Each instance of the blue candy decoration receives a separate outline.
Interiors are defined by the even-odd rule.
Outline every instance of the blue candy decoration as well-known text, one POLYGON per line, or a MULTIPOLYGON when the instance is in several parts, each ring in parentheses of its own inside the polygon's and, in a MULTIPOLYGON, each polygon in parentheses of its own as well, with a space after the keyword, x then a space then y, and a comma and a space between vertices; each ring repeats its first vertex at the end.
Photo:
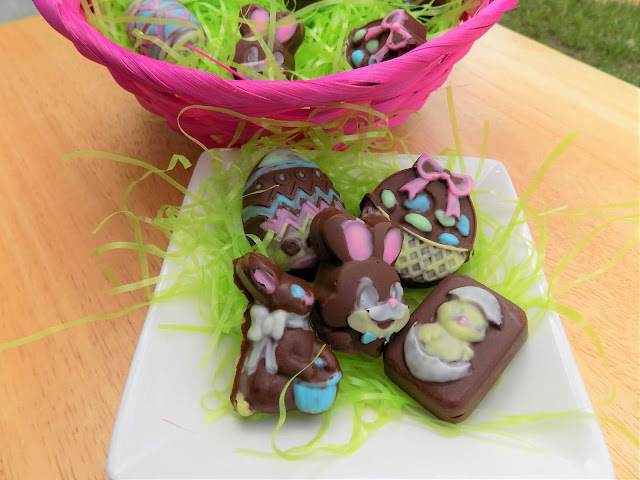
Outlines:
POLYGON ((303 288, 298 285, 295 284, 290 286, 291 293, 294 298, 303 298, 305 294, 305 292, 303 288))
POLYGON ((319 414, 329 409, 335 400, 337 393, 337 385, 342 377, 342 373, 338 372, 325 382, 319 383, 314 383, 300 382, 296 379, 293 384, 294 398, 296 406, 301 412, 312 414, 319 414))
POLYGON ((465 215, 461 215, 457 222, 456 227, 460 234, 466 237, 469 235, 470 229, 470 224, 469 220, 465 215))
POLYGON ((317 366, 322 368, 323 367, 327 364, 326 363, 322 358, 318 357, 315 361, 315 363, 317 366))
POLYGON ((367 332, 362 336, 361 341, 364 344, 368 344, 372 342, 378 338, 373 334, 369 332, 367 332))
POLYGON ((459 240, 458 239, 455 235, 448 233, 443 233, 438 237, 438 241, 443 244, 453 245, 457 245, 459 244, 459 240))
POLYGON ((360 67, 363 59, 364 57, 364 52, 361 50, 354 50, 352 54, 352 60, 353 64, 357 67, 360 67))
POLYGON ((408 200, 410 199, 405 200, 404 205, 409 209, 414 210, 420 213, 424 213, 428 211, 430 207, 430 203, 428 197, 425 195, 418 195, 412 200, 408 200))

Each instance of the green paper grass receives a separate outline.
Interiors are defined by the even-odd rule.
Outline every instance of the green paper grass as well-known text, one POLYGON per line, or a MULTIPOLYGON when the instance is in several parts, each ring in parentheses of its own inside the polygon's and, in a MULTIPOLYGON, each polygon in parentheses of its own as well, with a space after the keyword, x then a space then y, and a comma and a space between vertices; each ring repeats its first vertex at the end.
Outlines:
MULTIPOLYGON (((214 357, 219 362, 209 392, 203 392, 202 407, 207 413, 206 420, 212 422, 225 415, 235 415, 229 400, 241 339, 240 329, 247 301, 233 284, 232 260, 252 250, 266 253, 265 246, 271 238, 249 240, 243 231, 241 219, 242 187, 249 171, 265 152, 274 148, 291 147, 299 150, 316 163, 332 178, 349 212, 357 214, 361 196, 399 168, 392 153, 390 162, 382 162, 372 154, 392 148, 407 153, 409 149, 404 139, 393 135, 384 127, 388 119, 364 107, 354 107, 335 123, 321 128, 310 123, 272 122, 261 126, 277 133, 259 139, 260 132, 240 150, 232 164, 224 162, 220 151, 213 151, 214 176, 204 180, 198 192, 188 192, 170 177, 170 169, 191 166, 183 156, 174 155, 167 169, 160 169, 134 159, 96 152, 77 152, 66 157, 97 156, 142 168, 144 172, 123 194, 120 211, 101 222, 96 231, 117 215, 123 215, 134 224, 134 241, 112 242, 98 249, 95 256, 113 249, 131 250, 139 257, 141 280, 124 285, 104 267, 114 286, 112 294, 143 288, 152 303, 188 296, 198 302, 203 323, 199 326, 174 324, 160 326, 180 333, 208 335, 209 341, 202 357, 203 366, 214 357), (163 206, 153 219, 130 211, 127 200, 135 185, 154 174, 187 195, 188 203, 181 207, 163 206), (143 243, 140 228, 143 223, 156 227, 173 240, 170 252, 143 243), (168 277, 150 277, 147 258, 150 254, 176 263, 182 270, 168 277), (336 126, 349 120, 370 126, 368 130, 352 135, 343 135, 336 126), (167 287, 151 294, 151 286, 167 281, 167 287), (281 127, 291 127, 295 129, 283 132, 281 127)), ((637 202, 571 209, 559 205, 539 213, 528 204, 536 189, 553 168, 553 163, 572 142, 573 135, 562 142, 543 163, 537 176, 519 200, 500 200, 513 205, 514 213, 505 227, 482 207, 496 193, 476 191, 472 193, 478 216, 478 227, 474 254, 460 271, 486 284, 527 311, 532 335, 548 313, 554 310, 580 325, 598 347, 602 360, 607 362, 598 335, 583 316, 559 302, 558 295, 608 270, 638 241, 637 235, 605 265, 596 266, 593 273, 563 286, 562 277, 567 268, 598 231, 617 221, 638 223, 638 215, 624 213, 629 208, 637 209, 637 202), (565 258, 550 276, 551 287, 545 296, 532 295, 533 286, 543 278, 542 269, 548 234, 547 220, 555 215, 577 223, 584 216, 603 217, 603 225, 581 239, 570 238, 565 258), (540 239, 538 249, 521 233, 525 223, 536 224, 540 239), (513 248, 514 243, 532 252, 521 261, 513 248)), ((349 454, 360 448, 371 434, 390 422, 406 419, 419 423, 443 436, 478 435, 501 439, 521 448, 539 451, 537 447, 521 440, 511 432, 512 428, 527 423, 581 418, 585 412, 534 412, 524 415, 496 415, 494 421, 451 424, 434 418, 386 377, 380 360, 360 355, 337 354, 344 374, 334 408, 348 408, 353 412, 350 438, 344 445, 322 442, 332 423, 332 411, 323 414, 321 426, 309 442, 286 450, 278 447, 278 428, 272 434, 272 453, 246 452, 256 455, 274 455, 290 460, 321 454, 349 454)), ((115 318, 149 302, 113 315, 88 318, 53 327, 28 337, 0 344, 0 351, 26 344, 73 326, 104 318, 115 318)), ((457 149, 443 152, 449 166, 462 159, 451 94, 448 90, 457 149)), ((430 290, 406 289, 406 297, 413 310, 426 296, 430 290)), ((268 415, 257 414, 243 421, 261 423, 268 415)), ((607 419, 609 423, 629 437, 623 426, 607 419)), ((281 410, 279 426, 288 415, 281 410)), ((485 124, 486 138, 490 128, 485 124)))
MULTIPOLYGON (((296 69, 292 78, 299 79, 315 78, 351 69, 345 57, 346 39, 351 30, 385 16, 393 9, 408 8, 404 0, 321 0, 294 13, 306 27, 305 39, 295 55, 296 69)), ((228 0, 222 1, 198 0, 179 0, 183 5, 192 12, 202 26, 208 42, 195 46, 227 66, 238 67, 233 61, 236 44, 241 37, 239 31, 239 12, 241 7, 249 2, 259 4, 273 12, 287 10, 284 0, 228 0)), ((121 46, 133 51, 134 47, 126 31, 126 26, 133 18, 125 14, 131 0, 93 0, 91 9, 87 0, 81 0, 88 22, 105 36, 121 46)), ((477 0, 452 0, 447 4, 436 8, 429 3, 412 7, 412 16, 421 17, 428 28, 428 40, 443 34, 460 23, 460 16, 468 9, 472 8, 477 0)), ((187 49, 175 50, 157 39, 155 43, 168 53, 178 65, 214 73, 225 79, 232 79, 231 73, 199 55, 192 53, 187 49)), ((263 79, 284 79, 280 71, 265 72, 263 79)), ((269 36, 263 48, 273 44, 273 37, 269 36)), ((158 20, 155 23, 181 23, 177 21, 158 20)), ((138 40, 147 39, 139 32, 138 40)), ((143 21, 150 22, 146 16, 143 21)), ((264 50, 270 53, 271 48, 264 50)))

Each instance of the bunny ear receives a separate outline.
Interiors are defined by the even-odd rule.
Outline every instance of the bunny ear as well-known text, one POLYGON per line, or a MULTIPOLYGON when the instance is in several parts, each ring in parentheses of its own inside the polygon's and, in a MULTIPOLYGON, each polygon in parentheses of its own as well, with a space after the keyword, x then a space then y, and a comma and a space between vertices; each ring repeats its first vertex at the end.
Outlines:
POLYGON ((256 299, 256 296, 271 295, 275 290, 278 283, 279 274, 282 273, 278 266, 267 258, 257 253, 249 253, 238 259, 234 260, 234 276, 236 285, 251 299, 256 299))
POLYGON ((403 235, 400 226, 381 215, 375 213, 363 216, 363 220, 373 231, 374 256, 381 257, 387 264, 391 265, 395 262, 401 251, 403 240, 403 235))
POLYGON ((401 231, 397 229, 393 228, 388 231, 384 239, 384 243, 383 260, 390 265, 394 263, 398 257, 401 251, 403 239, 403 235, 401 231))
POLYGON ((343 263, 355 260, 364 260, 371 257, 373 253, 372 235, 370 230, 365 223, 353 216, 341 210, 334 208, 327 208, 320 211, 313 219, 310 229, 310 241, 312 247, 322 262, 335 263, 343 263))
MULTIPOLYGON (((299 23, 293 23, 284 25, 275 29, 275 38, 282 43, 285 44, 291 40, 295 36, 297 31, 299 27, 299 23)), ((291 15, 288 15, 283 18, 291 17, 291 15)))
POLYGON ((254 283, 257 288, 265 293, 270 294, 274 292, 276 285, 276 281, 275 277, 272 272, 262 269, 258 269, 252 272, 252 276, 254 283))
POLYGON ((349 254, 352 259, 358 261, 366 260, 372 256, 373 252, 373 245, 371 233, 365 223, 359 219, 349 220, 343 223, 342 227, 349 254))

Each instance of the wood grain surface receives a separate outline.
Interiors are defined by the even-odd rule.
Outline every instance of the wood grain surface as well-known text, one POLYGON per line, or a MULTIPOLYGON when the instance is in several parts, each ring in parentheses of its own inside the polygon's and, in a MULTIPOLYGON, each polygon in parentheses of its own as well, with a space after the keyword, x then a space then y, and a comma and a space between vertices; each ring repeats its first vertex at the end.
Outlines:
MULTIPOLYGON (((40 17, 0 26, 0 154, 0 345, 56 325, 90 316, 112 313, 145 300, 141 292, 114 296, 106 293, 110 286, 98 263, 107 263, 122 283, 139 279, 137 258, 127 254, 107 254, 96 260, 92 252, 105 242, 132 238, 132 224, 117 215, 96 234, 91 233, 104 217, 120 209, 120 194, 143 170, 93 157, 62 162, 62 155, 78 150, 98 150, 140 159, 164 169, 173 153, 182 153, 195 162, 200 151, 188 141, 156 121, 111 79, 106 69, 81 57, 70 43, 53 31, 40 17)), ((489 156, 505 163, 520 196, 534 178, 542 162, 565 136, 579 130, 580 136, 560 158, 530 200, 538 208, 577 207, 638 201, 640 165, 638 147, 638 89, 633 87, 498 26, 477 43, 469 55, 456 66, 447 84, 452 86, 465 155, 480 155, 485 119, 490 123, 489 156)), ((0 479, 42 478, 104 478, 108 446, 117 408, 147 309, 139 309, 115 320, 103 320, 75 327, 29 344, 0 351, 0 479)), ((574 288, 559 299, 580 311, 598 334, 608 362, 605 366, 591 338, 579 325, 562 320, 596 413, 609 419, 600 422, 619 478, 638 478, 638 448, 613 421, 637 439, 639 404, 639 259, 637 243, 610 271, 574 288), (610 401, 613 385, 617 395, 610 401)), ((638 231, 637 223, 617 221, 592 239, 567 270, 563 284, 603 268, 638 231)), ((433 93, 411 138, 414 151, 437 152, 454 145, 444 89, 433 93)), ((578 240, 609 218, 590 215, 575 228, 570 217, 551 217, 545 269, 549 274, 560 264, 573 235, 578 240)), ((153 176, 143 183, 128 203, 138 212, 154 215, 162 205, 181 203, 180 193, 153 176)), ((168 241, 153 230, 143 231, 145 240, 166 248, 168 241)), ((176 169, 173 176, 185 186, 192 172, 176 169)), ((638 216, 638 207, 606 211, 638 216)), ((151 261, 152 275, 158 274, 160 261, 151 261)))

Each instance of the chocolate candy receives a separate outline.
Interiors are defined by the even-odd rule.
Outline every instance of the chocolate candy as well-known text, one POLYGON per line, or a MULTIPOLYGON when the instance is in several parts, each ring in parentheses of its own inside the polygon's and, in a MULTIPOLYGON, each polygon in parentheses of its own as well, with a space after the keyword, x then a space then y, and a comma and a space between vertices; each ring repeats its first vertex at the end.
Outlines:
MULTIPOLYGON (((139 53, 155 59, 172 62, 177 60, 169 56, 166 51, 150 40, 139 40, 134 33, 136 29, 141 31, 144 35, 155 37, 168 46, 175 49, 182 49, 187 44, 197 45, 203 43, 205 38, 198 21, 184 6, 173 0, 133 0, 127 10, 127 16, 144 17, 149 18, 149 22, 140 21, 127 23, 127 32, 130 39, 139 53), (190 25, 166 24, 153 22, 155 20, 164 20, 189 22, 190 25)), ((185 53, 190 51, 185 49, 185 53)))
POLYGON ((266 249, 270 258, 286 271, 310 268, 317 266, 317 256, 308 244, 309 230, 312 219, 321 210, 331 207, 344 210, 340 197, 329 178, 322 172, 318 166, 293 150, 281 149, 268 153, 252 170, 244 186, 242 219, 245 232, 256 236, 262 239, 269 230, 276 234, 266 249))
POLYGON ((279 398, 287 382, 300 372, 286 392, 284 398, 286 411, 297 410, 311 414, 323 413, 333 404, 342 374, 336 357, 328 346, 319 341, 312 329, 309 318, 315 299, 315 289, 311 284, 287 274, 267 258, 255 253, 250 253, 234 261, 234 282, 250 302, 245 314, 245 321, 242 327, 243 338, 240 357, 230 399, 234 408, 240 415, 248 416, 256 412, 279 413, 279 398))
POLYGON ((528 337, 527 320, 524 310, 485 286, 466 276, 454 275, 444 280, 412 314, 407 326, 400 332, 384 352, 384 368, 388 377, 438 418, 454 423, 461 422, 470 415, 492 387, 528 337))
POLYGON ((319 0, 285 0, 285 4, 288 9, 293 11, 301 9, 309 5, 316 3, 319 0))
POLYGON ((362 216, 374 212, 379 213, 401 225, 404 235, 402 252, 395 265, 404 285, 422 287, 432 284, 456 271, 468 258, 472 250, 476 231, 476 214, 469 195, 473 187, 473 181, 470 176, 451 173, 428 155, 424 153, 411 168, 396 173, 384 180, 373 192, 366 195, 361 203, 362 216))
POLYGON ((269 61, 275 60, 277 67, 283 70, 288 79, 295 68, 295 60, 294 55, 304 39, 304 25, 296 21, 294 16, 288 12, 277 12, 275 16, 276 29, 273 33, 273 46, 272 50, 273 60, 269 58, 260 42, 256 38, 256 34, 260 35, 265 45, 269 45, 270 12, 257 4, 249 4, 242 7, 240 17, 245 20, 241 21, 239 25, 240 32, 243 38, 237 44, 234 57, 234 62, 245 67, 242 72, 245 76, 259 78, 253 72, 263 74, 269 61))
POLYGON ((400 252, 403 237, 400 228, 379 215, 371 215, 361 220, 347 213, 332 209, 325 209, 316 215, 311 224, 310 241, 320 260, 320 266, 314 283, 318 293, 318 301, 312 316, 313 325, 320 339, 328 343, 334 350, 349 353, 364 352, 372 356, 379 356, 383 348, 398 331, 402 329, 409 319, 409 310, 403 299, 403 290, 399 278, 392 265, 400 252))
POLYGON ((348 37, 346 53, 347 60, 353 68, 357 68, 392 59, 401 55, 426 42, 427 28, 401 8, 390 12, 385 18, 373 21, 362 27, 352 30, 348 37))

